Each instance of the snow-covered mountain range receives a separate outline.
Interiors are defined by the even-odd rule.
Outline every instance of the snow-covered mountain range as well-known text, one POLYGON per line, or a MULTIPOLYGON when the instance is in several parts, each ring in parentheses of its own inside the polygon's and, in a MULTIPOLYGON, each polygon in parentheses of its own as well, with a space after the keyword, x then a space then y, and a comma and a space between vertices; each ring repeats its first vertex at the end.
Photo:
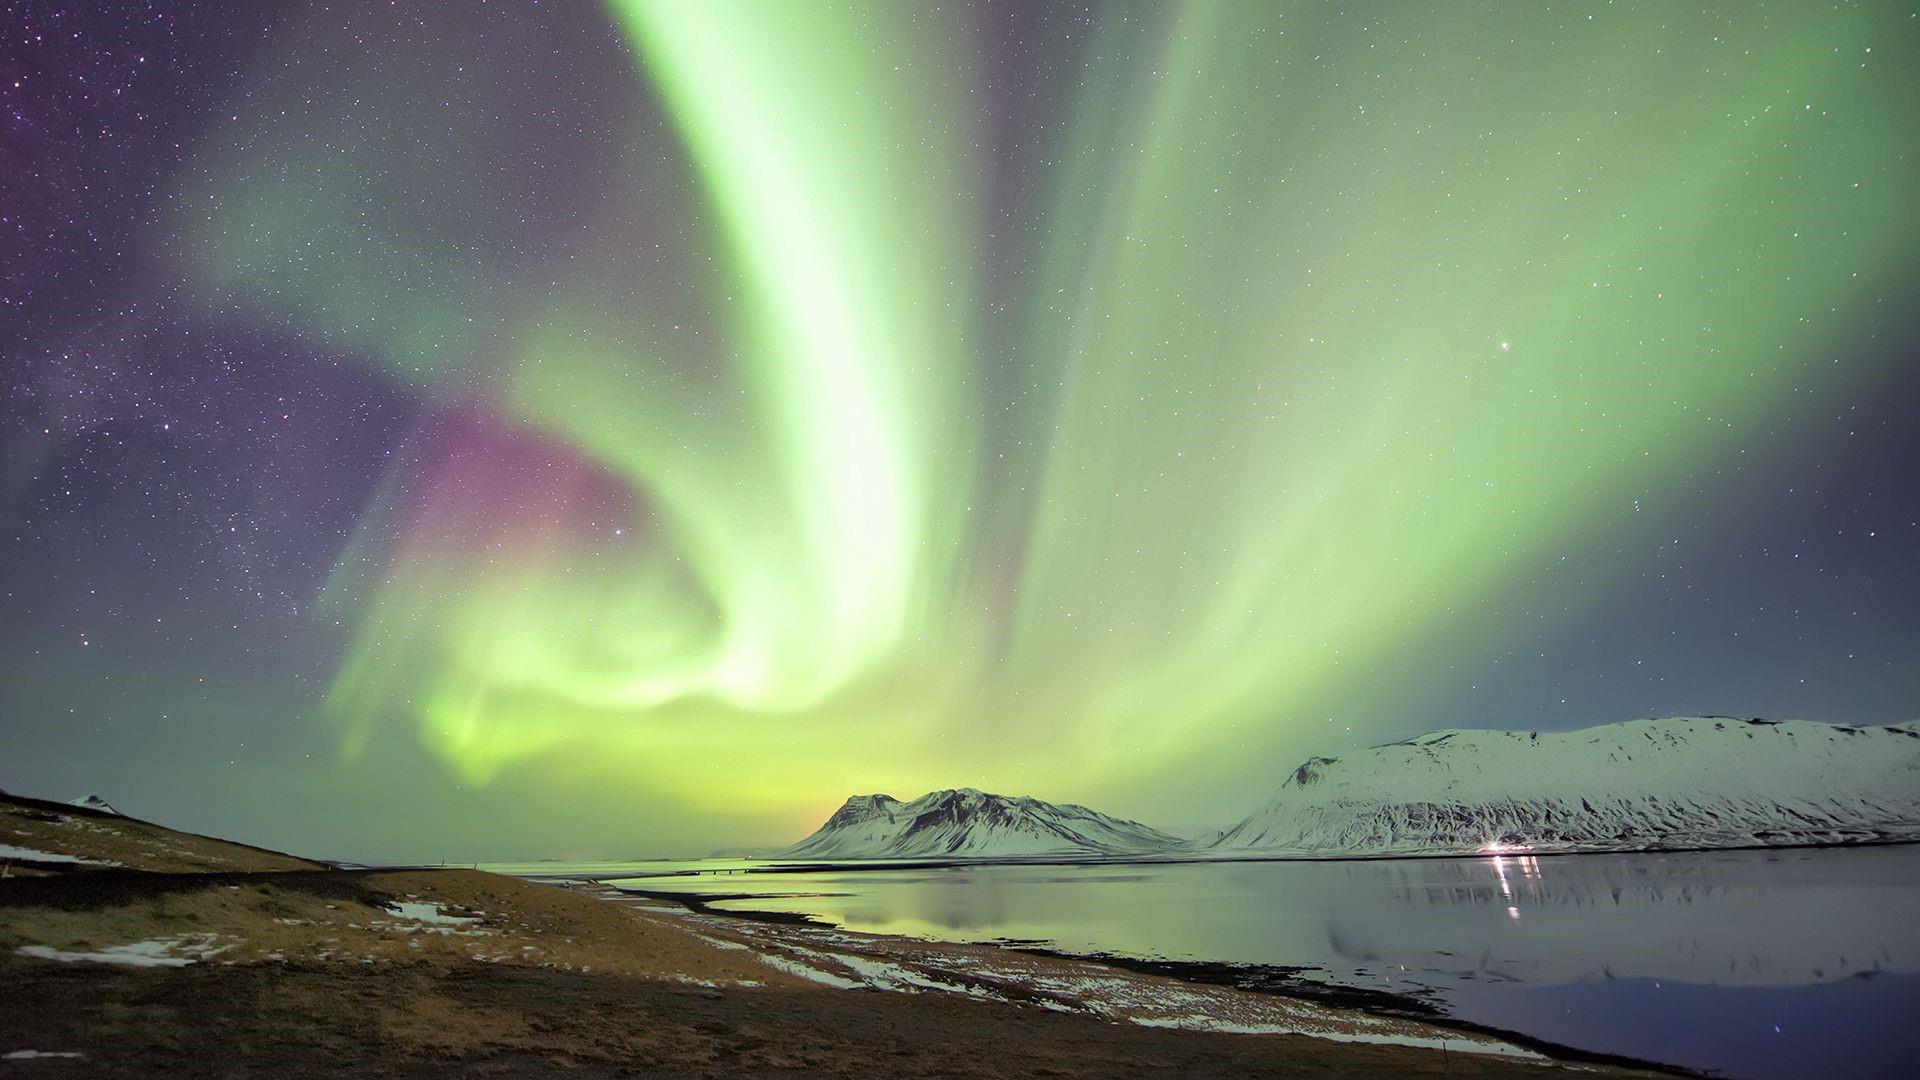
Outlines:
POLYGON ((1496 850, 1587 851, 1809 844, 1920 838, 1920 726, 1867 727, 1810 722, 1704 717, 1637 720, 1560 733, 1446 730, 1336 758, 1312 757, 1286 779, 1269 805, 1203 847, 1207 853, 1435 854, 1496 850))
POLYGON ((967 789, 933 791, 907 803, 882 794, 852 796, 817 832, 777 854, 785 858, 904 858, 957 856, 979 858, 1054 855, 1116 855, 1166 851, 1182 846, 1183 840, 1135 822, 1116 819, 1070 803, 1057 805, 1027 797, 1008 797, 967 789))

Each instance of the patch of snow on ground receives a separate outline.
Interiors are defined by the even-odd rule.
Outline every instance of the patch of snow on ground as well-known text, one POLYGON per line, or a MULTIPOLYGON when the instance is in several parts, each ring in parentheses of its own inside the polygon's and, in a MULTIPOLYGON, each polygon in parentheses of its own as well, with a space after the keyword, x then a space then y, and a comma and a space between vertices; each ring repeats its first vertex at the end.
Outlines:
POLYGON ((1546 1061, 1542 1055, 1507 1043, 1471 1038, 1422 1038, 1418 1036, 1379 1036, 1365 1032, 1301 1032, 1275 1024, 1239 1024, 1210 1017, 1133 1017, 1133 1022, 1145 1028, 1178 1028, 1184 1032, 1227 1032, 1241 1036, 1285 1036, 1299 1034, 1333 1042, 1383 1043, 1387 1045, 1413 1045, 1427 1049, 1451 1049, 1460 1053, 1491 1053, 1500 1057, 1516 1057, 1525 1061, 1546 1061))
POLYGON ((783 956, 770 953, 761 953, 756 956, 762 963, 781 971, 821 984, 842 989, 863 989, 865 984, 823 971, 811 967, 783 956))
POLYGON ((978 997, 991 996, 979 987, 937 979, 904 966, 859 956, 836 954, 819 954, 854 971, 869 985, 882 989, 905 992, 918 992, 922 990, 957 993, 978 997))
POLYGON ((184 967, 225 951, 233 946, 216 946, 217 937, 211 933, 168 939, 155 939, 108 947, 93 952, 65 951, 39 945, 22 946, 15 951, 20 955, 64 962, 92 962, 144 967, 184 967))
POLYGON ((1139 1026, 1184 1030, 1258 1035, 1263 1034, 1303 1034, 1332 1041, 1394 1045, 1449 1050, 1465 1053, 1488 1054, 1530 1060, 1545 1060, 1541 1055, 1509 1044, 1470 1038, 1433 1038, 1408 1035, 1386 1035, 1354 1032, 1302 1031, 1284 1025, 1235 1023, 1203 1015, 1178 1015, 1165 1017, 1133 1017, 1130 1021, 1139 1026))
POLYGON ((447 915, 442 905, 436 902, 399 901, 386 906, 389 913, 417 923, 439 926, 459 927, 475 925, 483 921, 477 917, 447 915))
POLYGON ((121 864, 96 860, 85 859, 66 854, 43 852, 0 842, 0 860, 13 860, 80 865, 107 866, 116 866, 121 864))
POLYGON ((52 1058, 60 1058, 75 1059, 83 1057, 83 1053, 72 1051, 41 1051, 29 1049, 21 1049, 0 1054, 0 1060, 26 1060, 52 1058))

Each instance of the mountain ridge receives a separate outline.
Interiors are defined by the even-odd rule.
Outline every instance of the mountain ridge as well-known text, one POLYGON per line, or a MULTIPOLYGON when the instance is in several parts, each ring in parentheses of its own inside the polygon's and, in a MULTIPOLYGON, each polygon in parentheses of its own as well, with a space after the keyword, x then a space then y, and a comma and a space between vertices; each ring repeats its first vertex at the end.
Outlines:
POLYGON ((850 796, 816 832, 775 854, 783 858, 818 858, 1007 857, 1072 854, 1114 855, 1176 850, 1186 841, 1140 823, 1111 817, 1077 804, 1054 804, 1028 796, 1003 796, 968 787, 936 790, 906 802, 881 793, 850 796))
POLYGON ((103 798, 96 794, 89 794, 78 798, 68 800, 68 805, 119 816, 120 812, 103 798))
POLYGON ((1463 854, 1507 849, 1539 851, 1616 851, 1861 842, 1920 838, 1920 727, 1913 723, 1881 727, 1735 717, 1679 717, 1634 720, 1556 733, 1446 728, 1339 757, 1311 757, 1291 771, 1267 805, 1195 850, 1216 853, 1463 854))

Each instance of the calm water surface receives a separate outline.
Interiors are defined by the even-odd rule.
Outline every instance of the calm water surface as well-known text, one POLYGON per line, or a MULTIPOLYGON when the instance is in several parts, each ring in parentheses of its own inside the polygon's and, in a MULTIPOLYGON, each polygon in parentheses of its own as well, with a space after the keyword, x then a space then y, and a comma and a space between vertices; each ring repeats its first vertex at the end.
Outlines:
POLYGON ((615 883, 664 892, 775 894, 717 902, 714 907, 802 913, 855 930, 967 941, 1019 940, 1077 952, 1307 967, 1310 977, 1334 984, 1421 994, 1463 1018, 1571 1045, 1754 1078, 1838 1075, 1920 1076, 1920 845, 1861 849, 1423 860, 1052 866, 1021 865, 714 874, 754 863, 619 864, 596 869, 642 875, 615 883))

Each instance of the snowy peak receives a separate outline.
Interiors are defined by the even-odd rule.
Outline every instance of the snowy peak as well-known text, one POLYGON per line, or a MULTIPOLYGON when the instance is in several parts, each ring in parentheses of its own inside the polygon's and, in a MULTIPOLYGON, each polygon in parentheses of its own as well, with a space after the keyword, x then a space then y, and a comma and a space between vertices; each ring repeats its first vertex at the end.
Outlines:
POLYGON ((1070 854, 1127 854, 1168 850, 1184 843, 1179 839, 1136 822, 1113 818, 1074 804, 1056 805, 1028 797, 1007 797, 966 788, 935 791, 906 803, 883 794, 851 796, 818 831, 778 854, 790 858, 843 858, 992 857, 1070 854))
POLYGON ((1445 853, 1524 848, 1539 851, 1616 850, 1800 844, 1920 839, 1920 726, 1877 727, 1723 717, 1636 720, 1559 733, 1445 729, 1339 758, 1312 757, 1288 775, 1269 805, 1213 841, 1214 849, 1367 854, 1445 853))
POLYGON ((835 814, 834 819, 857 819, 876 814, 889 814, 904 804, 888 795, 876 794, 851 796, 835 814))
POLYGON ((98 795, 89 794, 83 797, 69 800, 68 804, 74 806, 119 816, 119 811, 98 795))

